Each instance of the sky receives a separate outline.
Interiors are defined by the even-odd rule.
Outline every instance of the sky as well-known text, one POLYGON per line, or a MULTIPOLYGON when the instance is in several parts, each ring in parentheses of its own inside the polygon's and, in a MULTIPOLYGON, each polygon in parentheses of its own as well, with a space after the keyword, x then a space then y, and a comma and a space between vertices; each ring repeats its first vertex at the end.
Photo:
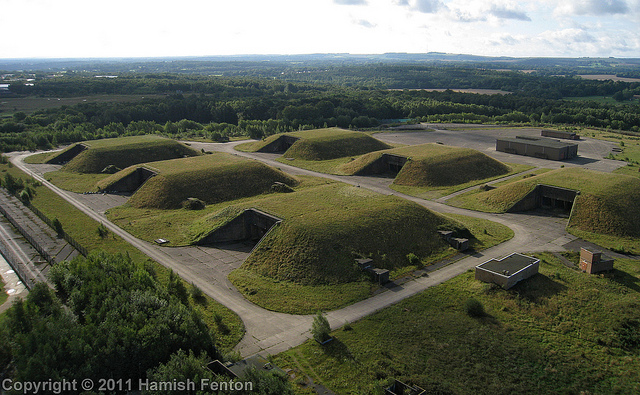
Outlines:
POLYGON ((436 52, 493 56, 536 57, 640 57, 640 0, 297 0, 57 0, 0 0, 0 58, 137 57, 238 55, 243 54, 296 54, 329 53, 374 54, 389 52, 427 53, 436 52))

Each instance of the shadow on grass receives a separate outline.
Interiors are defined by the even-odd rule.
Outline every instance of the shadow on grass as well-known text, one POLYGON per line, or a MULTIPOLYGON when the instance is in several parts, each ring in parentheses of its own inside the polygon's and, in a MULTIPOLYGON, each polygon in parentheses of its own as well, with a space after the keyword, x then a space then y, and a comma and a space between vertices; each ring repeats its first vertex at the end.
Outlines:
POLYGON ((534 303, 538 303, 568 289, 566 286, 542 274, 539 273, 525 280, 518 282, 511 290, 511 292, 515 292, 520 296, 534 303))
POLYGON ((619 284, 640 293, 640 279, 623 271, 617 269, 613 269, 610 273, 605 275, 613 281, 619 284))
POLYGON ((333 340, 322 346, 325 353, 329 356, 337 360, 344 361, 350 360, 354 360, 354 356, 346 345, 334 336, 333 340))

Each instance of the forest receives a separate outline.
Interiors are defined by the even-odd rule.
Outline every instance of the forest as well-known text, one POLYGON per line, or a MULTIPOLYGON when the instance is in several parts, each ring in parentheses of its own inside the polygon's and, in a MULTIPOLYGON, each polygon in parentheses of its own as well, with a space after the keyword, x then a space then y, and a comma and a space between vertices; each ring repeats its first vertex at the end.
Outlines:
POLYGON ((207 76, 196 74, 167 74, 124 73, 114 78, 97 78, 86 72, 66 72, 54 78, 39 77, 32 83, 15 82, 10 84, 8 97, 68 97, 104 94, 153 94, 161 96, 133 102, 87 103, 30 112, 13 112, 5 108, 0 124, 0 151, 45 149, 77 141, 136 134, 157 133, 179 138, 200 137, 223 142, 232 137, 245 136, 259 139, 275 133, 328 126, 335 126, 359 130, 374 128, 390 122, 450 122, 593 127, 640 133, 640 105, 634 95, 640 95, 640 82, 603 81, 582 79, 576 76, 554 76, 538 73, 487 70, 459 66, 437 67, 409 64, 367 64, 301 71, 289 67, 278 78, 207 76), (448 88, 497 89, 511 94, 480 94, 456 92, 448 88), (566 100, 576 98, 610 97, 616 101, 566 100), (429 91, 423 89, 448 89, 444 91, 429 91))

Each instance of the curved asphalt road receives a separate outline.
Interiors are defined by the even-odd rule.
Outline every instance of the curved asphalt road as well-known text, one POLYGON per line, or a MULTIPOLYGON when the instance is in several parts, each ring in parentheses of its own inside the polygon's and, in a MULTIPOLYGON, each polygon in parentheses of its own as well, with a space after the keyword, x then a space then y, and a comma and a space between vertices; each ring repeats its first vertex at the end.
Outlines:
MULTIPOLYGON (((259 160, 294 175, 308 175, 323 177, 369 189, 384 194, 393 194, 415 202, 436 212, 461 214, 495 221, 510 227, 516 234, 511 240, 463 259, 430 273, 428 277, 421 277, 339 310, 328 312, 327 318, 334 329, 348 322, 352 322, 456 276, 491 258, 498 258, 516 251, 520 252, 549 250, 554 251, 564 251, 563 245, 575 239, 564 231, 567 221, 542 216, 518 214, 489 214, 450 207, 438 202, 425 200, 398 193, 388 188, 391 179, 368 177, 352 177, 328 175, 298 168, 277 162, 272 154, 252 154, 235 151, 234 146, 240 143, 203 143, 189 142, 193 148, 225 152, 259 160)), ((286 314, 269 311, 247 301, 227 280, 210 283, 199 276, 195 270, 163 252, 158 246, 136 238, 107 220, 104 215, 94 211, 77 199, 74 195, 55 186, 26 166, 22 160, 32 153, 17 153, 10 156, 14 165, 32 176, 94 220, 101 222, 110 230, 159 263, 171 269, 184 279, 198 286, 207 294, 232 310, 243 320, 246 329, 245 336, 235 348, 244 356, 256 354, 275 354, 300 344, 310 337, 312 317, 286 314)))

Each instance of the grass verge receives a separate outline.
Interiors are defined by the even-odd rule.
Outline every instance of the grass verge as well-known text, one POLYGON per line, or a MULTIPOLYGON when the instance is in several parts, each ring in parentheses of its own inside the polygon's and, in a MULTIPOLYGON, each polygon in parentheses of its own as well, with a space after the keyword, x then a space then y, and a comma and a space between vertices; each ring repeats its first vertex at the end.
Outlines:
POLYGON ((277 281, 272 278, 262 276, 254 272, 240 268, 230 273, 229 279, 249 301, 269 310, 292 314, 311 314, 318 311, 328 311, 338 309, 370 297, 373 286, 371 282, 367 280, 324 286, 308 286, 282 281, 277 281))

